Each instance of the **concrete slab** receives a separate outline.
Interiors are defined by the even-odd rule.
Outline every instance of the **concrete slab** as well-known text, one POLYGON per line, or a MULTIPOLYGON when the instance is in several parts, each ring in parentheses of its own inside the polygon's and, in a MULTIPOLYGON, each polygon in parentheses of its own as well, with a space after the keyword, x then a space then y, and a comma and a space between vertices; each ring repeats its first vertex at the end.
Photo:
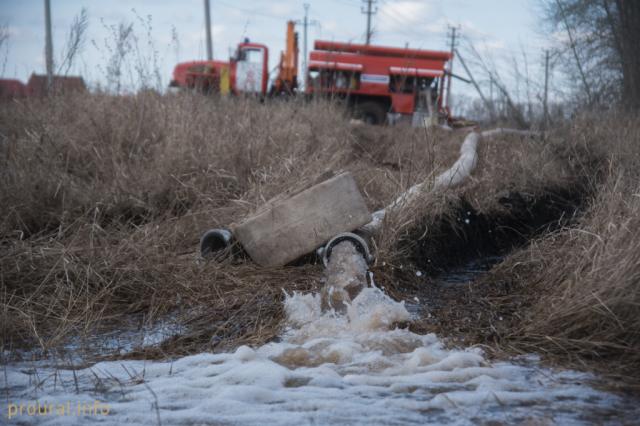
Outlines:
POLYGON ((285 200, 279 201, 257 214, 232 227, 233 234, 256 264, 266 267, 281 266, 313 251, 338 233, 351 231, 371 221, 371 215, 352 175, 346 172, 311 187, 285 200))

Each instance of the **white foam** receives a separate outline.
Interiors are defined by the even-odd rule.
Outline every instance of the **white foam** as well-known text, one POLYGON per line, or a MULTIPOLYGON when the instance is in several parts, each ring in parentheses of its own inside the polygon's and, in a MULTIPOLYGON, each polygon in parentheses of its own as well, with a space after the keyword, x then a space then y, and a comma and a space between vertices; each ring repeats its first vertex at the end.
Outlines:
MULTIPOLYGON (((585 385, 590 376, 569 371, 555 372, 538 367, 536 360, 525 360, 522 365, 505 362, 490 364, 479 349, 447 349, 434 334, 418 335, 395 325, 409 320, 409 314, 402 303, 395 302, 375 287, 363 290, 348 307, 346 315, 338 315, 333 312, 321 313, 319 295, 293 293, 285 298, 285 309, 290 323, 281 340, 254 349, 243 345, 232 353, 195 355, 168 362, 123 361, 98 363, 90 368, 74 371, 33 364, 14 364, 7 366, 5 386, 11 403, 39 401, 54 404, 92 403, 96 400, 109 406, 109 415, 17 417, 11 420, 29 424, 85 424, 98 421, 105 425, 130 424, 157 424, 158 415, 163 425, 185 425, 214 423, 295 425, 300 424, 471 424, 493 421, 520 423, 543 418, 547 423, 574 424, 596 419, 602 423, 612 413, 623 414, 623 400, 585 385)), ((3 420, 7 420, 5 407, 3 420)))

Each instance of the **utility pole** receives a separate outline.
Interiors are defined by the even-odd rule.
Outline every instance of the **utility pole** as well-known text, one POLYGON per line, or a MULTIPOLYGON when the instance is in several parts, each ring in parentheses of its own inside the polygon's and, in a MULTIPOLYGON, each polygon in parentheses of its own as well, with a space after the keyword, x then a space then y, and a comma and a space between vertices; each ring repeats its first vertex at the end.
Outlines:
POLYGON ((308 13, 310 5, 305 2, 304 7, 305 12, 303 21, 295 21, 296 24, 303 24, 303 48, 302 71, 302 76, 303 88, 306 88, 307 62, 308 33, 308 27, 318 25, 318 21, 308 19, 308 13))
POLYGON ((464 69, 479 95, 485 105, 489 111, 492 121, 494 117, 493 105, 489 104, 489 103, 480 88, 472 74, 457 49, 453 49, 456 55, 460 61, 464 69))
POLYGON ((366 41, 366 45, 369 45, 370 43, 372 33, 371 26, 371 18, 373 14, 377 13, 377 9, 373 11, 373 4, 377 1, 375 0, 362 0, 367 3, 366 4, 366 11, 363 7, 362 12, 363 13, 367 15, 367 20, 366 41))
POLYGON ((213 59, 213 48, 211 28, 210 8, 210 4, 209 0, 204 0, 205 16, 206 42, 207 56, 207 60, 212 61, 213 59))
POLYGON ((451 83, 452 79, 451 75, 453 71, 453 64, 454 54, 456 46, 456 33, 457 27, 450 27, 451 31, 451 45, 450 49, 451 55, 451 59, 449 63, 449 73, 447 89, 446 96, 446 106, 450 108, 451 106, 451 83))
POLYGON ((543 119, 544 127, 547 128, 548 119, 549 115, 548 114, 548 94, 549 72, 549 58, 550 60, 549 50, 545 50, 545 78, 544 82, 543 115, 543 119))
POLYGON ((45 58, 47 77, 47 91, 50 92, 53 86, 53 47, 52 40, 51 17, 50 0, 45 0, 44 4, 45 10, 45 58))

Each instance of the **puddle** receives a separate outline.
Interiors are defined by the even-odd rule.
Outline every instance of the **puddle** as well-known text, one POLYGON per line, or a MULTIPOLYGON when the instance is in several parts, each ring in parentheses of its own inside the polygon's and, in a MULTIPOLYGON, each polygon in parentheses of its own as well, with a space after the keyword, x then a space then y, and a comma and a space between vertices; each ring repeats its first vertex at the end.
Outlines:
POLYGON ((454 287, 467 284, 478 278, 484 273, 490 270, 493 266, 502 261, 503 257, 501 256, 487 256, 470 261, 463 265, 457 267, 451 268, 446 272, 434 278, 435 283, 446 287, 449 286, 454 287))

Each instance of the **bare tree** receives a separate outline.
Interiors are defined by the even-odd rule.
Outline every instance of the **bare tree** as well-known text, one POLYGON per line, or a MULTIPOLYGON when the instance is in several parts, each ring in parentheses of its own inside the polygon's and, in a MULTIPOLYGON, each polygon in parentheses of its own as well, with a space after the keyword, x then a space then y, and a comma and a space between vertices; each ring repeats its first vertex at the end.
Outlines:
POLYGON ((2 48, 8 40, 9 39, 9 35, 8 26, 4 24, 0 26, 0 48, 2 48))
POLYGON ((86 9, 82 8, 79 14, 75 16, 70 28, 63 53, 63 58, 58 69, 57 74, 67 74, 73 65, 74 61, 84 47, 85 39, 85 34, 88 27, 88 14, 86 9))
POLYGON ((640 3, 636 0, 616 0, 616 8, 618 13, 617 27, 616 24, 616 20, 610 11, 610 7, 607 0, 602 0, 606 6, 608 23, 609 21, 619 52, 621 58, 623 79, 623 100, 625 104, 634 109, 640 109, 640 3), (618 26, 619 30, 615 30, 618 26))
MULTIPOLYGON (((508 88, 507 84, 503 81, 496 65, 491 56, 481 54, 477 49, 472 41, 465 37, 466 45, 466 50, 472 59, 475 66, 480 72, 486 76, 491 85, 497 88, 504 102, 505 108, 500 113, 503 117, 514 121, 519 126, 526 129, 530 124, 526 119, 522 111, 514 100, 508 88)), ((516 65, 516 83, 519 84, 520 74, 516 65)), ((495 118, 494 105, 490 105, 491 112, 491 116, 495 118)))
POLYGON ((122 68, 128 55, 133 49, 132 39, 133 37, 133 23, 125 23, 123 21, 120 25, 107 27, 111 32, 111 42, 105 40, 105 45, 110 55, 106 69, 106 75, 108 83, 110 89, 115 91, 115 93, 120 93, 122 82, 122 68))
POLYGON ((581 84, 578 94, 587 105, 606 104, 622 101, 626 106, 636 109, 640 108, 640 3, 636 0, 544 0, 547 22, 550 22, 552 31, 564 32, 567 36, 565 41, 560 43, 558 54, 569 57, 565 63, 567 72, 577 77, 581 84))

